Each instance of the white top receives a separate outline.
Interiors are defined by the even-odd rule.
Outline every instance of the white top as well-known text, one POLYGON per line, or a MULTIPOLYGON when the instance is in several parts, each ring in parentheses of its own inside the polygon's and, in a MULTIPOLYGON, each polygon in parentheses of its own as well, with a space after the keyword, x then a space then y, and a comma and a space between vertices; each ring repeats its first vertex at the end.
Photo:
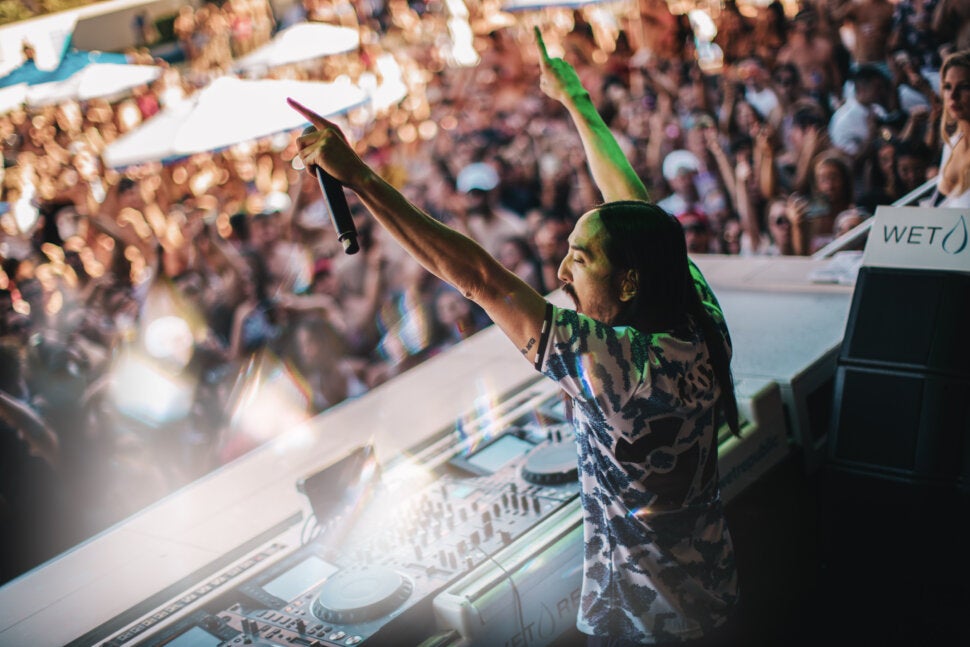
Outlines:
POLYGON ((829 132, 833 145, 848 155, 857 155, 871 138, 869 118, 870 112, 875 112, 877 117, 884 117, 886 113, 884 109, 877 104, 867 107, 860 103, 853 97, 846 100, 844 104, 833 114, 829 124, 829 132))
POLYGON ((766 88, 759 90, 748 88, 745 93, 745 100, 766 120, 770 115, 779 105, 779 101, 777 96, 771 88, 766 88))
MULTIPOLYGON (((956 195, 942 195, 937 184, 937 189, 929 199, 922 204, 929 206, 955 208, 970 208, 970 187, 961 193, 956 195)), ((941 174, 946 166, 953 150, 953 146, 945 142, 944 143, 939 169, 941 174)), ((960 139, 963 133, 958 133, 953 140, 954 146, 960 139)))

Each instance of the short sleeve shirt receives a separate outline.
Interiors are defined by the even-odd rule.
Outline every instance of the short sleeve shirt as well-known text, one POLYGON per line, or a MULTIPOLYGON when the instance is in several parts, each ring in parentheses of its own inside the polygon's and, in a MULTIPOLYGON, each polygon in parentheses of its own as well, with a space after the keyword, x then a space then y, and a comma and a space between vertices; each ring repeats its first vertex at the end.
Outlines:
MULTIPOLYGON (((733 548, 724 516, 718 486, 715 403, 719 395, 702 335, 694 324, 680 338, 668 333, 645 334, 630 327, 612 327, 575 312, 549 305, 536 367, 556 382, 572 401, 584 522, 585 560, 578 628, 586 634, 627 639, 646 644, 695 638, 724 622, 739 596, 733 548)), ((698 268, 690 267, 703 302, 729 344, 729 338, 721 309, 698 268)))

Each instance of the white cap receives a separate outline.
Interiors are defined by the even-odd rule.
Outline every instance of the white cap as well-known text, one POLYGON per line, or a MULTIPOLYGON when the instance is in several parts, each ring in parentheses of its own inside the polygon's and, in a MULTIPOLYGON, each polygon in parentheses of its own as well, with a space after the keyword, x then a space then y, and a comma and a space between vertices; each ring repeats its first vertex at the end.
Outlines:
POLYGON ((478 162, 470 164, 464 167, 459 173, 456 180, 457 189, 461 192, 466 193, 472 190, 476 190, 489 191, 495 188, 499 182, 499 177, 497 172, 490 164, 478 162))
POLYGON ((665 179, 669 181, 676 177, 679 171, 684 170, 692 172, 698 171, 700 164, 698 159, 692 152, 681 149, 670 152, 663 161, 662 170, 665 179))

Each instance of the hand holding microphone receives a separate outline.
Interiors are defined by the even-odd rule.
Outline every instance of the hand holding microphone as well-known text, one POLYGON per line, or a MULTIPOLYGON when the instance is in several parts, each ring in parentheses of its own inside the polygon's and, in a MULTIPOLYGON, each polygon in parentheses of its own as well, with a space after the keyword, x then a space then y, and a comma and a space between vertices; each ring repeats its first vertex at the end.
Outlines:
MULTIPOLYGON (((336 179, 317 165, 312 165, 311 168, 318 181, 337 236, 338 241, 342 243, 346 254, 356 254, 359 250, 358 233, 343 190, 343 185, 336 179)), ((312 125, 303 130, 303 135, 310 134, 316 130, 312 125)))
MULTIPOLYGON (((323 169, 318 164, 306 163, 317 179, 339 242, 343 245, 346 254, 356 254, 359 250, 358 233, 345 196, 342 183, 323 169)), ((316 132, 318 128, 323 129, 332 125, 324 119, 292 99, 288 99, 288 103, 310 121, 312 125, 307 127, 302 134, 303 138, 316 132)), ((301 150, 301 158, 307 163, 306 157, 301 150)))

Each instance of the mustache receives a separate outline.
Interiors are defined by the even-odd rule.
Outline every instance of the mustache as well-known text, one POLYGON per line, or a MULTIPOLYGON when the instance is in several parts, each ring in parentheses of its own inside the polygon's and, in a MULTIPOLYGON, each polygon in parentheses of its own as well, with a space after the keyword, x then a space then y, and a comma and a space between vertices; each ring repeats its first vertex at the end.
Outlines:
POLYGON ((565 282, 562 287, 562 291, 575 300, 577 297, 574 289, 572 285, 565 282))

